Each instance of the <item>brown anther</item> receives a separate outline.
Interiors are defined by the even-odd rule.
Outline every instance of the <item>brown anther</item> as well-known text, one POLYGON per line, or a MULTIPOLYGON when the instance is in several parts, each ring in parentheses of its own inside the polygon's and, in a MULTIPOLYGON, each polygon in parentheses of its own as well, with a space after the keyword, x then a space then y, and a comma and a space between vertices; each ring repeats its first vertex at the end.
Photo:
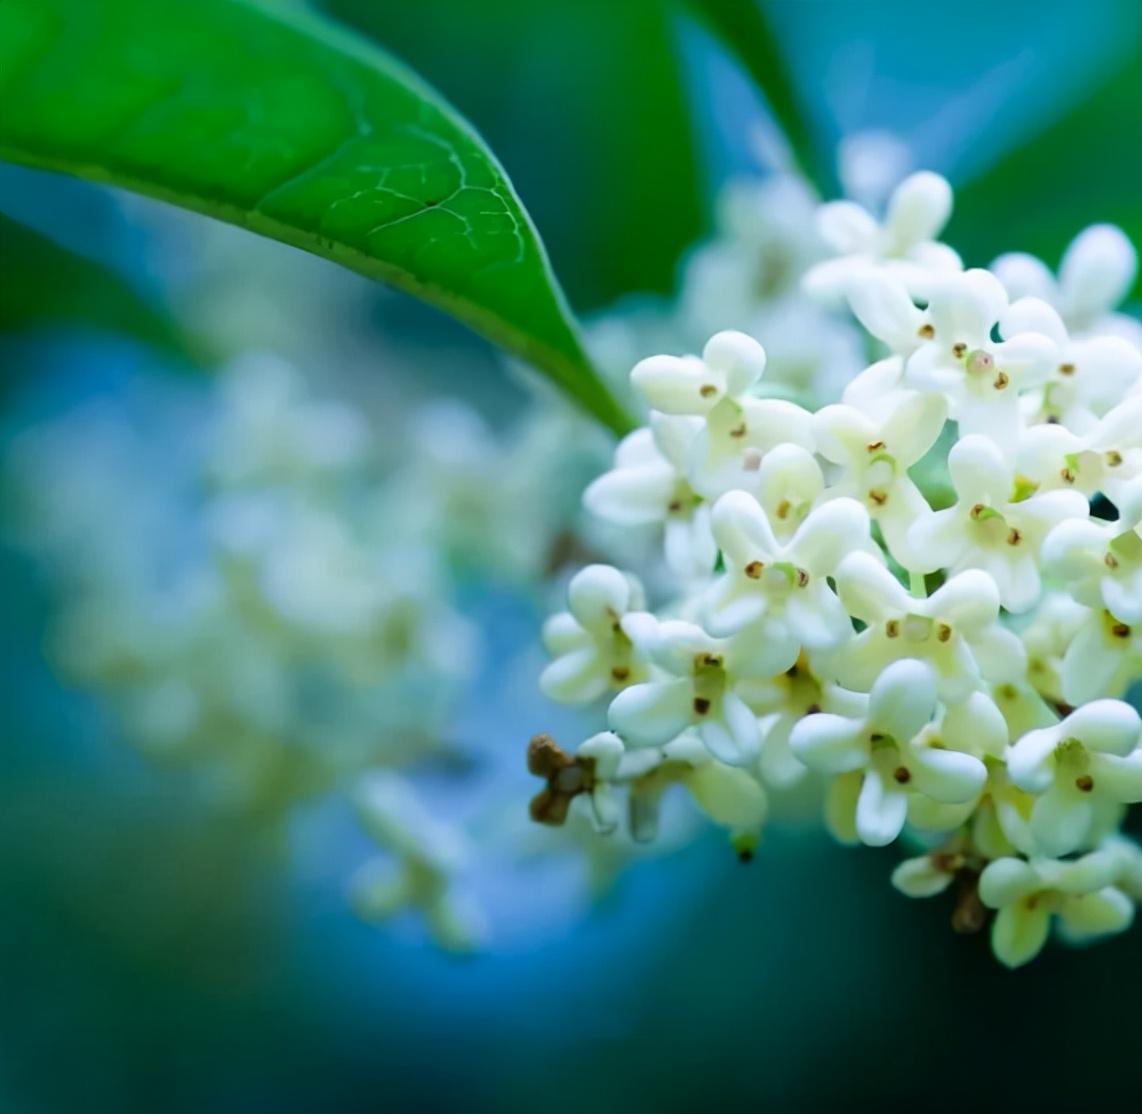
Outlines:
POLYGON ((888 497, 886 493, 878 489, 870 489, 868 493, 868 498, 874 503, 879 506, 883 506, 887 501, 888 497))
POLYGON ((971 508, 969 513, 971 518, 974 520, 979 520, 979 519, 987 509, 984 503, 976 503, 971 508))
POLYGON ((1066 484, 1073 484, 1075 481, 1075 475, 1072 469, 1065 467, 1060 472, 1060 477, 1066 484))
POLYGON ((1018 529, 1013 527, 1007 534, 1006 539, 1007 544, 1014 546, 1019 544, 1022 539, 1022 534, 1018 529))
POLYGON ((571 757, 548 735, 539 733, 530 740, 527 751, 527 765, 529 772, 548 781, 546 786, 532 798, 529 804, 529 814, 534 821, 547 825, 558 826, 566 820, 572 798, 583 792, 589 792, 594 786, 594 759, 571 757))
POLYGON ((940 643, 945 643, 950 640, 952 633, 952 629, 949 624, 941 622, 937 627, 937 638, 940 643))
POLYGON ((629 667, 623 666, 614 666, 611 670, 611 675, 613 680, 620 682, 626 681, 630 675, 630 671, 629 667))
POLYGON ((912 776, 907 767, 900 765, 893 772, 893 777, 896 782, 902 785, 910 782, 912 776))
POLYGON ((1130 636, 1132 628, 1128 625, 1117 621, 1111 628, 1111 633, 1118 638, 1126 638, 1130 636))
POLYGON ((1059 365, 1058 370, 1061 375, 1070 376, 1074 374, 1076 369, 1074 364, 1067 362, 1059 365))
POLYGON ((820 713, 822 709, 820 705, 816 703, 812 703, 806 707, 805 712, 806 715, 812 715, 820 713))
POLYGON ((776 517, 782 520, 788 517, 791 507, 790 501, 786 499, 782 499, 778 504, 775 510, 776 517))
POLYGON ((799 587, 805 587, 809 583, 810 575, 808 571, 803 568, 798 568, 796 571, 796 582, 799 587))
POLYGON ((896 638, 899 634, 899 623, 896 619, 886 621, 885 630, 886 636, 889 638, 896 638))
POLYGON ((1119 563, 1116 557, 1112 553, 1107 552, 1104 557, 1104 564, 1109 568, 1113 570, 1119 567, 1119 563))
POLYGON ((668 511, 672 513, 676 513, 681 511, 683 505, 681 500, 675 499, 668 504, 668 511))
POLYGON ((958 359, 963 357, 967 351, 967 344, 962 342, 957 342, 952 347, 952 353, 954 357, 958 359))
POLYGON ((736 438, 744 437, 747 431, 747 425, 743 422, 729 431, 729 436, 736 438))
POLYGON ((917 329, 917 335, 925 339, 932 339, 935 335, 935 329, 931 323, 924 323, 917 329))
POLYGON ((1050 414, 1045 418, 1045 423, 1049 425, 1056 425, 1060 424, 1060 420, 1059 416, 1054 414, 1050 414))
POLYGON ((721 667, 723 660, 721 656, 713 653, 708 653, 703 656, 703 664, 708 667, 715 668, 721 667))
POLYGON ((711 384, 703 384, 699 389, 699 393, 701 397, 706 398, 710 397, 717 393, 717 387, 711 384))
POLYGON ((868 444, 867 449, 870 453, 879 451, 885 448, 885 442, 882 440, 878 440, 868 444))
POLYGON ((558 745, 550 735, 542 733, 532 737, 527 747, 527 769, 532 775, 546 778, 551 777, 575 761, 558 745))
POLYGON ((1111 450, 1105 453, 1105 459, 1108 467, 1119 467, 1123 462, 1123 458, 1121 453, 1116 450, 1111 450))
POLYGON ((743 570, 746 576, 752 579, 759 579, 764 569, 764 563, 759 560, 753 560, 747 564, 743 570))
POLYGON ((993 387, 997 390, 1004 390, 1009 384, 1010 380, 1008 375, 1004 371, 999 371, 996 376, 993 382, 993 387))
POLYGON ((869 738, 870 742, 875 744, 884 740, 886 735, 878 732, 871 732, 869 738))
POLYGON ((704 715, 708 713, 710 708, 710 703, 709 699, 702 697, 695 697, 693 701, 693 709, 696 714, 700 715, 704 715))
POLYGON ((1083 775, 1075 778, 1075 784, 1078 789, 1085 793, 1090 793, 1094 787, 1094 779, 1089 775, 1083 775))

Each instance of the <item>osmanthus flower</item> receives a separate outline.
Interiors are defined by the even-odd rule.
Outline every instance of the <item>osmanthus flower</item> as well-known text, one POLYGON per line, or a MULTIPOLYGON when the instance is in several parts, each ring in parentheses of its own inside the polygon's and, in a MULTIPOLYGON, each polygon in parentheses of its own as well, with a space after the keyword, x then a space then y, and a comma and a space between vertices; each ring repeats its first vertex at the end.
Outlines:
MULTIPOLYGON (((977 690, 963 700, 948 704, 942 703, 934 719, 925 725, 913 741, 916 746, 956 751, 975 756, 989 769, 1001 765, 1010 736, 1006 720, 992 697, 982 690, 977 690)), ((976 798, 952 802, 916 795, 909 800, 908 821, 915 827, 930 831, 951 831, 961 826, 978 807, 988 787, 982 782, 976 798)))
POLYGON ((999 592, 992 578, 981 570, 969 570, 952 577, 928 598, 914 598, 883 564, 867 553, 855 552, 844 558, 835 575, 838 595, 850 615, 866 624, 865 629, 819 664, 844 686, 867 692, 888 664, 904 658, 920 658, 934 669, 941 699, 951 702, 966 699, 981 683, 981 678, 996 682, 1020 680, 1025 668, 1025 654, 1018 636, 998 623, 999 592))
POLYGON ((694 728, 712 755, 732 765, 747 765, 758 758, 760 739, 756 715, 737 692, 738 685, 751 677, 773 675, 789 667, 798 656, 795 642, 768 639, 765 629, 749 628, 730 638, 717 639, 695 624, 679 620, 651 621, 631 630, 635 643, 657 669, 658 678, 625 688, 613 699, 608 712, 609 725, 630 747, 666 745, 688 728, 694 728))
POLYGON ((852 706, 852 696, 834 685, 824 683, 814 674, 807 654, 803 652, 789 669, 771 678, 751 680, 739 685, 739 694, 758 715, 761 740, 761 752, 757 768, 764 783, 777 789, 789 788, 802 780, 808 772, 807 767, 794 756, 789 744, 790 735, 796 724, 806 715, 822 711, 843 711, 852 706))
POLYGON ((756 494, 776 537, 784 541, 790 538, 822 495, 825 485, 821 467, 813 453, 799 445, 786 444, 778 446, 766 455, 758 471, 756 494))
POLYGON ((900 834, 907 816, 909 798, 913 793, 951 804, 975 799, 986 779, 986 767, 976 756, 949 748, 947 739, 933 740, 922 733, 938 711, 936 680, 932 670, 921 661, 906 659, 888 666, 879 676, 859 715, 841 715, 823 712, 806 716, 794 726, 789 742, 794 755, 811 768, 836 776, 830 792, 829 815, 839 834, 844 835, 850 823, 843 817, 852 808, 852 828, 862 842, 877 847, 891 842, 900 834))
POLYGON ((837 646, 853 633, 848 615, 827 581, 846 553, 872 549, 868 515, 861 504, 846 498, 831 499, 812 509, 789 541, 778 542, 766 513, 752 495, 737 490, 722 496, 714 506, 712 524, 725 564, 725 571, 714 583, 704 599, 705 627, 716 636, 732 636, 752 624, 762 624, 765 638, 774 644, 772 660, 780 662, 779 670, 791 667, 802 647, 817 651, 837 646))
POLYGON ((1053 420, 1080 434, 1092 428, 1105 413, 1122 400, 1142 375, 1142 351, 1121 337, 1104 334, 1072 339, 1056 310, 1039 298, 1025 297, 1011 304, 1003 316, 1004 330, 1012 334, 1034 333, 1048 337, 1056 346, 1057 362, 1044 382, 1023 399, 1025 416, 1033 420, 1053 420))
POLYGON ((674 784, 683 785, 701 811, 715 823, 727 829, 738 853, 747 859, 751 854, 768 811, 768 798, 753 772, 717 761, 698 735, 688 730, 657 751, 630 751, 617 776, 627 783, 630 833, 639 843, 654 838, 658 828, 659 807, 664 793, 674 784))
POLYGON ((1123 495, 1118 519, 1110 521, 1085 517, 1062 522, 1049 533, 1042 548, 1043 565, 1046 572, 1060 581, 1075 601, 1093 608, 1105 609, 1121 622, 1133 625, 1142 623, 1142 482, 1135 480, 1123 495))
POLYGON ((1116 504, 1126 497, 1130 486, 1142 473, 1142 394, 1135 392, 1111 409, 1092 427, 1080 435, 1060 424, 1044 423, 1025 429, 1018 441, 1016 460, 1019 473, 1030 483, 1041 489, 1072 488, 1088 496, 1101 492, 1116 504))
POLYGON ((1080 232, 1064 252, 1057 279, 1043 262, 1025 253, 1008 253, 997 258, 989 268, 1005 286, 1012 300, 1030 296, 1043 300, 1055 308, 1071 332, 1081 336, 1092 332, 1121 336, 1142 349, 1142 325, 1134 318, 1114 312, 1127 296, 1137 271, 1137 254, 1132 244, 1119 228, 1108 224, 1095 224, 1080 232))
POLYGON ((1090 617, 1090 609, 1077 602, 1069 593, 1053 590, 1045 593, 1026 624, 1018 630, 1027 655, 1027 684, 997 687, 996 697, 1016 736, 1033 727, 1044 726, 1055 720, 1053 715, 1045 722, 1030 722, 1042 715, 1043 699, 1051 699, 1057 704, 1066 702, 1063 690, 1063 661, 1068 648, 1090 617))
POLYGON ((646 674, 645 662, 635 648, 627 631, 631 615, 641 613, 645 605, 643 590, 637 579, 610 566, 596 564, 585 567, 572 578, 568 587, 568 610, 554 615, 543 626, 544 647, 556 658, 544 670, 540 678, 540 687, 550 698, 570 703, 584 703, 643 679, 646 674))
POLYGON ((871 269, 882 269, 891 274, 914 296, 924 297, 934 274, 959 271, 963 266, 957 252, 936 240, 952 212, 952 190, 944 178, 923 170, 904 179, 891 194, 882 223, 860 205, 850 201, 827 202, 818 212, 818 228, 822 238, 838 257, 812 266, 804 276, 804 287, 812 296, 836 303, 871 269))
POLYGON ((386 854, 384 859, 364 865, 350 881, 350 901, 355 910, 365 921, 380 922, 409 909, 420 913, 436 941, 449 950, 467 951, 479 945, 488 934, 484 914, 457 891, 456 877, 472 854, 461 830, 443 825, 428 813, 404 778, 389 771, 375 771, 361 779, 354 798, 359 821, 386 854))
POLYGON ((948 457, 948 468, 957 498, 955 505, 914 520, 907 534, 908 567, 922 573, 944 568, 953 574, 968 569, 983 569, 995 581, 1002 606, 1012 612, 1024 612, 1033 607, 1040 595, 1039 553, 1048 530, 1067 519, 1086 521, 1090 507, 1086 498, 1074 490, 1057 490, 1038 493, 1021 488, 1012 465, 996 444, 984 436, 968 434, 953 446, 948 457))
POLYGON ((702 357, 654 356, 641 361, 631 372, 632 382, 653 410, 674 416, 702 418, 702 422, 687 454, 686 476, 694 491, 708 500, 737 487, 750 488, 756 484, 756 474, 767 452, 781 444, 792 443, 811 448, 810 415, 800 407, 784 400, 758 398, 752 393, 766 366, 766 353, 757 341, 743 333, 728 331, 715 334, 704 347, 702 357))
POLYGON ((988 864, 979 877, 979 897, 985 905, 997 911, 991 933, 992 951, 1006 967, 1020 967, 1036 957, 1047 941, 1053 918, 1057 918, 1060 935, 1076 943, 1125 930, 1133 922, 1134 904, 1115 884, 1121 872, 1121 858, 1110 849, 1099 849, 1074 860, 1000 858, 988 864))
POLYGON ((961 433, 982 433, 1009 439, 1019 420, 1019 391, 1044 382, 1060 361, 1057 345, 1051 338, 1038 332, 1018 331, 1021 321, 1017 318, 1008 319, 1008 298, 1001 284, 988 272, 977 269, 942 278, 933 287, 924 322, 919 327, 925 338, 907 358, 904 382, 915 389, 938 392, 948 400, 951 417, 958 422, 961 433), (1005 340, 992 339, 995 328, 1005 340))
POLYGON ((873 520, 877 522, 894 557, 907 567, 914 567, 907 540, 910 524, 931 513, 927 502, 907 470, 929 451, 945 424, 946 408, 942 397, 910 391, 889 391, 875 412, 869 412, 847 404, 828 405, 814 415, 813 426, 818 453, 838 466, 838 475, 829 483, 828 494, 859 499, 873 520))
POLYGON ((1069 644, 1059 666, 1062 699, 1073 706, 1104 696, 1123 696, 1133 681, 1142 675, 1142 625, 1125 623, 1104 608, 1085 609, 1085 615, 1069 644))
POLYGON ((595 734, 580 744, 574 756, 568 755, 547 734, 533 736, 528 748, 527 761, 529 773, 546 780, 547 784, 531 801, 530 812, 533 819, 543 824, 560 825, 565 821, 572 801, 582 794, 589 800, 591 822, 597 833, 606 834, 615 830, 619 823, 620 811, 614 788, 624 754, 623 742, 614 733, 603 731, 595 734))
POLYGON ((649 428, 640 428, 624 438, 616 449, 613 469, 590 483, 582 498, 587 509, 600 518, 617 525, 630 527, 661 526, 664 531, 664 549, 668 566, 682 579, 696 579, 711 573, 718 553, 709 526, 709 506, 693 489, 685 476, 689 451, 700 425, 699 419, 652 414, 649 428))
POLYGON ((1059 856, 1084 848, 1106 832, 1100 830, 1111 811, 1111 825, 1118 819, 1115 806, 1142 801, 1142 750, 1139 746, 1142 724, 1136 710, 1120 700, 1093 700, 1072 712, 1054 726, 1028 732, 1013 744, 1007 754, 1007 771, 1014 784, 1037 797, 1030 816, 1031 833, 1044 854, 1059 856))

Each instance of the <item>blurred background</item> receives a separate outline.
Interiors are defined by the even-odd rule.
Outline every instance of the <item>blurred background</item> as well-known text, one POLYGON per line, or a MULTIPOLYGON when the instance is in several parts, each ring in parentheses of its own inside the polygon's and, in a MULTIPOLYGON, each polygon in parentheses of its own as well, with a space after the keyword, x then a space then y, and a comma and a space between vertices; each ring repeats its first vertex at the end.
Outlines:
MULTIPOLYGON (((896 852, 840 849, 810 827, 778 825, 744 866, 715 831, 626 866, 574 855, 527 828, 523 745, 534 731, 578 729, 537 694, 537 629, 576 553, 558 550, 583 483, 606 463, 609 446, 463 329, 417 303, 290 249, 98 187, 0 165, 0 431, 4 443, 0 802, 0 1111, 690 1110, 712 1101, 777 1110, 940 1109, 1137 1110, 1142 938, 1138 931, 1086 951, 1051 949, 1027 971, 1002 971, 980 937, 952 936, 943 904, 908 902, 887 884, 896 852), (345 901, 346 881, 375 851, 334 780, 368 758, 376 723, 406 739, 406 704, 430 710, 448 744, 417 770, 427 811, 462 821, 491 852, 463 875, 481 905, 487 945, 462 956, 435 947, 416 916, 369 925, 345 901), (177 657, 171 634, 192 608, 165 587, 208 544, 225 552, 223 591, 242 621, 191 638, 197 657, 239 674, 254 628, 240 580, 258 516, 267 487, 288 495, 287 527, 324 538, 329 516, 353 529, 271 573, 290 598, 321 613, 276 616, 264 672, 238 680, 275 713, 255 730, 231 708, 218 721, 222 754, 162 748, 182 730, 168 674, 139 701, 140 670, 177 657), (328 587, 314 570, 345 558, 344 586, 377 538, 396 554, 378 610, 415 674, 330 632, 328 587), (266 406, 291 420, 329 406, 304 484, 283 463, 244 458, 266 406), (399 681, 365 707, 320 672, 340 654, 399 681), (478 496, 448 486, 458 468, 520 514, 494 546, 481 534, 478 496), (513 486, 536 445, 552 447, 546 486, 513 486), (449 494, 468 509, 443 523, 417 521, 427 502, 449 494), (310 761, 310 740, 336 735, 340 750, 329 766, 310 761), (123 600, 181 605, 131 618, 123 600), (392 523, 410 524, 408 545, 393 543, 392 523), (408 629, 441 633, 409 649, 408 629)), ((767 112, 735 61, 673 4, 651 0, 422 0, 414 5, 328 0, 322 6, 406 59, 473 121, 506 166, 548 245, 556 271, 607 359, 644 355, 694 244, 726 231, 718 200, 728 183, 765 176, 767 112), (618 344, 607 321, 629 324, 618 344)), ((917 6, 904 0, 769 0, 791 73, 827 143, 885 131, 908 163, 948 174, 959 192, 948 240, 974 265, 1018 247, 1054 264, 1075 232, 1099 219, 1142 233, 1142 11, 1139 0, 973 0, 917 6)))

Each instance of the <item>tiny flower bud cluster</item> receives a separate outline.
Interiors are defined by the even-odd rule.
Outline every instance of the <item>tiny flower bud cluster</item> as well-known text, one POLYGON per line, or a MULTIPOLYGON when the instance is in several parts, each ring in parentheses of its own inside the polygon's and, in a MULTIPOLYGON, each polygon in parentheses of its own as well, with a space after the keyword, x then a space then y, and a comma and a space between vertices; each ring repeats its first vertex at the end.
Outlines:
POLYGON ((663 788, 678 781, 748 855, 766 818, 768 800, 813 773, 823 780, 823 821, 841 842, 883 846, 905 835, 928 850, 896 869, 896 887, 916 897, 956 888, 955 926, 977 930, 990 921, 994 953, 1010 967, 1033 959, 1056 921, 1064 938, 1085 939, 1125 929, 1138 899, 1142 852, 1118 834, 1127 806, 1142 801, 1142 724, 1126 693, 1142 669, 1142 327, 1115 311, 1136 273, 1133 247, 1112 227, 1089 228, 1068 248, 1057 278, 1030 256, 1005 255, 990 270, 970 269, 938 238, 953 206, 949 184, 927 172, 911 175, 891 194, 882 220, 848 200, 818 210, 819 233, 836 255, 808 266, 802 288, 825 305, 845 302, 881 356, 812 408, 766 395, 767 350, 747 332, 718 331, 698 355, 649 357, 635 364, 630 381, 649 411, 645 426, 620 442, 612 466, 584 492, 588 511, 623 528, 658 526, 674 591, 652 610, 634 574, 596 563, 573 576, 566 606, 543 630, 551 660, 539 683, 557 701, 587 705, 606 699, 606 727, 570 755, 533 742, 533 771, 550 779, 535 819, 558 823, 580 797, 603 834, 618 828, 625 795, 631 835, 647 838, 663 788))

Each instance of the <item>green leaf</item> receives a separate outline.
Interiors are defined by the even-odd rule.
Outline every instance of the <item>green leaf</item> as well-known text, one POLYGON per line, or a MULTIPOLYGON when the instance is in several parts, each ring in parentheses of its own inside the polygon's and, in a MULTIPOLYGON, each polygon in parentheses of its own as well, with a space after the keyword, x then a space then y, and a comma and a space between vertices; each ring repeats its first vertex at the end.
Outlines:
POLYGON ((151 0, 5 0, 0 6, 0 157, 126 187, 236 224, 326 257, 424 298, 539 368, 589 412, 617 431, 630 422, 592 369, 534 226, 498 162, 463 119, 401 63, 365 41, 303 11, 270 10, 230 0, 158 5, 151 0))
POLYGON ((786 55, 760 0, 683 0, 697 19, 708 27, 745 71, 765 98, 771 112, 784 134, 796 165, 824 199, 836 195, 837 189, 831 153, 812 124, 811 117, 786 65, 786 55))
POLYGON ((4 262, 0 269, 0 333, 16 333, 45 326, 73 324, 124 333, 155 346, 184 356, 188 345, 175 321, 163 308, 148 301, 121 278, 96 263, 70 251, 37 232, 0 214, 0 240, 4 262))
POLYGON ((415 4, 379 4, 374 0, 318 0, 331 14, 369 35, 426 74, 453 103, 459 104, 506 165, 541 229, 559 276, 578 310, 600 308, 635 290, 669 294, 676 286, 678 258, 709 229, 710 208, 680 63, 675 6, 662 0, 579 0, 552 3, 527 0, 420 0, 415 4))
MULTIPOLYGON (((1119 224, 1136 245, 1142 245, 1142 59, 1135 50, 1127 64, 1114 71, 1092 94, 973 180, 957 187, 955 214, 946 239, 963 252, 966 263, 984 266, 1001 252, 1013 250, 1031 251, 1054 267, 1067 243, 1088 224, 1103 221, 1119 224)), ((1142 296, 1142 272, 1134 287, 1134 297, 1142 296)))

